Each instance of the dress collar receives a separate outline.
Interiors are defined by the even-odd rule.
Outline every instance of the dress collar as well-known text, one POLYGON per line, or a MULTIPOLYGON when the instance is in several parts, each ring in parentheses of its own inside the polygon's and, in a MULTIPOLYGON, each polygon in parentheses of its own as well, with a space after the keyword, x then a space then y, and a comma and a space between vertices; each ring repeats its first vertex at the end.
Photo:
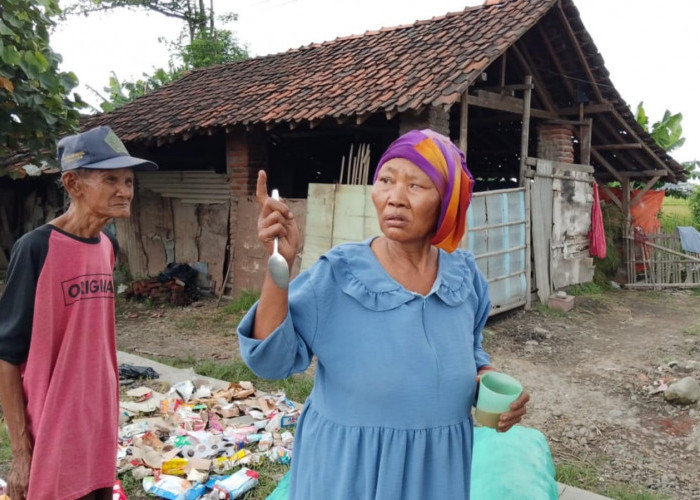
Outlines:
MULTIPOLYGON (((407 290, 390 276, 379 263, 370 247, 373 237, 362 242, 339 245, 323 256, 329 263, 344 293, 348 294, 370 310, 383 311, 396 308, 412 300, 425 297, 420 294, 407 290)), ((462 304, 467 298, 471 289, 468 285, 473 281, 473 272, 467 265, 464 251, 457 250, 451 254, 439 249, 438 273, 432 288, 427 297, 434 294, 450 307, 462 304)))

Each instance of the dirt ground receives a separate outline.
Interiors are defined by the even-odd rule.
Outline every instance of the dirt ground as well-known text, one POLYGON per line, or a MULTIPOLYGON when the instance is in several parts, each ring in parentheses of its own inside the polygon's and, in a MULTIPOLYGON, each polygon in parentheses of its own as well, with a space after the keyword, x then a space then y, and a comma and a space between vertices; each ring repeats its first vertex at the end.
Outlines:
MULTIPOLYGON (((576 297, 575 309, 565 314, 539 306, 530 311, 517 310, 491 318, 485 328, 486 346, 496 367, 519 378, 533 398, 523 424, 540 430, 547 436, 556 464, 572 464, 574 471, 590 470, 594 476, 587 479, 595 489, 622 482, 641 486, 664 497, 681 499, 700 498, 698 475, 700 468, 700 405, 685 407, 668 404, 661 393, 651 394, 659 384, 689 375, 700 381, 700 293, 688 291, 648 292, 618 290, 576 297)), ((239 315, 226 313, 210 299, 189 307, 161 309, 121 302, 117 314, 118 349, 142 355, 176 358, 232 360, 238 357, 235 328, 239 315)))
MULTIPOLYGON (((700 381, 700 293, 688 291, 639 292, 620 290, 577 297, 575 309, 566 314, 536 306, 532 311, 517 310, 490 318, 485 331, 485 344, 496 367, 519 378, 533 397, 523 424, 539 429, 546 435, 557 465, 571 464, 574 471, 591 471, 586 479, 589 489, 603 489, 618 482, 639 485, 663 498, 700 499, 700 487, 697 479, 700 468, 700 405, 678 406, 667 403, 660 392, 654 393, 660 385, 689 375, 700 381)), ((232 360, 238 358, 235 329, 240 314, 224 301, 218 309, 212 299, 184 308, 157 308, 119 300, 117 311, 118 349, 149 357, 198 360, 232 360)), ((6 467, 0 467, 0 472, 6 476, 6 467)))

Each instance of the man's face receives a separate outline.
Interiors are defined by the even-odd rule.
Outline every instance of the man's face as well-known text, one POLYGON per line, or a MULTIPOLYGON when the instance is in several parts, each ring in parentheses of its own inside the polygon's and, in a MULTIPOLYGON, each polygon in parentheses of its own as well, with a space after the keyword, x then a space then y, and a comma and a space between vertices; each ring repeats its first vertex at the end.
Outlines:
POLYGON ((98 217, 105 218, 128 218, 130 214, 130 206, 134 192, 134 174, 132 168, 121 168, 123 169, 95 170, 86 169, 80 177, 80 182, 83 187, 79 201, 85 210, 98 217))

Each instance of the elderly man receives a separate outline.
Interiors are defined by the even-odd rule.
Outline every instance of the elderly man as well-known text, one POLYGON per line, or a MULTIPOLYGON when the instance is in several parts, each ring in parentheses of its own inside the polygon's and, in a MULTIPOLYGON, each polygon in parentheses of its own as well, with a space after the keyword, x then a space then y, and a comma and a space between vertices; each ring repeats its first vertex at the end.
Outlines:
POLYGON ((116 240, 102 230, 112 218, 129 217, 133 194, 134 170, 158 168, 154 163, 131 156, 115 133, 106 126, 63 138, 58 144, 58 157, 61 165, 62 183, 71 200, 68 210, 47 224, 27 233, 17 241, 12 251, 5 290, 0 302, 0 397, 12 447, 13 461, 8 483, 10 497, 14 500, 110 499, 115 480, 119 390, 115 335, 113 270, 118 248, 116 240))

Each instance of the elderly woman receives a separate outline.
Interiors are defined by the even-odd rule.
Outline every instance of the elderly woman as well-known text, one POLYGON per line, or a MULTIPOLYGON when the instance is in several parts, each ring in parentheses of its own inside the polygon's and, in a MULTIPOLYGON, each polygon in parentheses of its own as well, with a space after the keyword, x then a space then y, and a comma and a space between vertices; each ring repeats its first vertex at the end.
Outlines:
MULTIPOLYGON (((337 246, 294 280, 288 291, 279 288, 266 276, 259 303, 249 311, 238 328, 242 357, 255 372, 265 378, 283 378, 307 368, 314 354, 318 360, 314 387, 298 422, 290 482, 292 500, 391 499, 402 500, 469 499, 472 438, 471 408, 475 401, 478 375, 491 368, 488 355, 482 350, 482 329, 489 314, 488 284, 478 269, 472 254, 456 248, 465 231, 465 217, 474 184, 462 154, 447 138, 429 129, 407 133, 390 145, 377 166, 372 193, 383 235, 366 241, 337 246)), ((258 225, 260 239, 269 251, 274 237, 279 237, 281 251, 291 268, 297 253, 300 235, 287 205, 267 197, 266 177, 263 171, 258 176, 257 194, 261 209, 258 225)), ((522 418, 529 396, 523 394, 499 420, 498 430, 505 431, 522 418)))

